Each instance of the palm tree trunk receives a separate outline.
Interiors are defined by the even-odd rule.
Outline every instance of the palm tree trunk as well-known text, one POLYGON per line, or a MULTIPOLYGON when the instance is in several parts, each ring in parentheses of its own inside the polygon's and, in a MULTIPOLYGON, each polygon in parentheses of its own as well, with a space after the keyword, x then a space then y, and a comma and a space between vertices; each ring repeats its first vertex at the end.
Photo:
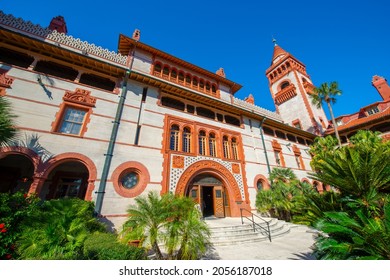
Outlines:
POLYGON ((330 102, 327 102, 328 107, 331 117, 333 125, 335 132, 336 137, 338 142, 339 147, 341 148, 341 143, 339 135, 338 130, 337 124, 336 124, 333 112, 330 102))

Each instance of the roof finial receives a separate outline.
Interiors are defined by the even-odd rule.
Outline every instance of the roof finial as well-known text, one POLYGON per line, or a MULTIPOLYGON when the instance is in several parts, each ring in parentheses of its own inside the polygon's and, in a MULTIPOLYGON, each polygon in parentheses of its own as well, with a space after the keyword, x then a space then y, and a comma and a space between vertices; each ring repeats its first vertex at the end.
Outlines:
POLYGON ((272 36, 272 41, 274 44, 274 46, 277 46, 277 40, 273 37, 272 36))

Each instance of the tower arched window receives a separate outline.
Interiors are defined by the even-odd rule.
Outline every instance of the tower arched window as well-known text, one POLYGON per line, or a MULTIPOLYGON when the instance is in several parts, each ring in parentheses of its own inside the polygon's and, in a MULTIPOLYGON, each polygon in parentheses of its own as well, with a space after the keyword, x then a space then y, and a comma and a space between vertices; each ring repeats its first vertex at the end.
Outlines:
POLYGON ((214 133, 210 133, 209 136, 209 155, 214 157, 218 156, 216 154, 216 138, 214 133))
POLYGON ((223 147, 224 157, 226 158, 230 158, 230 152, 229 141, 227 136, 224 136, 223 139, 223 147))
POLYGON ((281 85, 281 89, 283 89, 289 86, 291 84, 287 81, 283 82, 281 85))
POLYGON ((200 131, 199 134, 198 144, 199 146, 199 154, 202 155, 206 155, 206 135, 205 131, 200 131))
POLYGON ((233 159, 237 160, 239 159, 238 154, 238 149, 237 140, 236 138, 232 138, 231 142, 232 152, 233 159))
POLYGON ((170 150, 178 151, 179 149, 179 126, 177 125, 172 125, 170 131, 170 150))
POLYGON ((191 151, 191 132, 190 128, 186 127, 183 130, 183 135, 182 133, 183 141, 183 146, 182 151, 185 152, 190 153, 191 151))

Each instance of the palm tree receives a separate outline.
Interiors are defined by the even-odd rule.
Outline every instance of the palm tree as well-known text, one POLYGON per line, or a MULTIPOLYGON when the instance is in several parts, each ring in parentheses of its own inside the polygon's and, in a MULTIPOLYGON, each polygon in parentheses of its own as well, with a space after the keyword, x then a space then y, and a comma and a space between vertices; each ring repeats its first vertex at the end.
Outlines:
POLYGON ((372 188, 381 193, 389 192, 390 188, 390 142, 382 142, 381 138, 374 133, 369 131, 360 131, 351 138, 352 146, 346 146, 336 150, 325 152, 316 156, 315 167, 316 173, 311 174, 311 178, 321 181, 326 185, 334 186, 341 192, 343 196, 351 196, 354 198, 368 198, 372 196, 372 188))
POLYGON ((328 235, 320 237, 315 246, 315 251, 318 258, 323 259, 372 259, 379 260, 390 259, 390 201, 384 207, 384 215, 380 218, 374 217, 362 209, 356 208, 348 212, 324 212, 325 217, 317 222, 316 227, 328 235))
POLYGON ((167 232, 165 242, 168 252, 168 258, 172 258, 180 260, 194 260, 199 258, 202 254, 206 252, 208 243, 209 243, 210 233, 208 226, 202 218, 202 215, 195 206, 195 202, 191 198, 185 197, 174 197, 171 205, 172 215, 169 222, 166 226, 167 232), (176 255, 173 254, 177 250, 176 255))
POLYGON ((17 131, 13 123, 13 118, 16 118, 15 117, 10 111, 10 103, 5 98, 5 97, 0 96, 0 145, 1 145, 5 144, 13 139, 16 134, 17 131))
POLYGON ((331 104, 334 104, 336 101, 336 96, 337 96, 341 95, 342 91, 338 88, 338 83, 336 82, 331 82, 330 84, 328 83, 324 83, 319 86, 321 87, 314 88, 314 93, 315 94, 311 95, 312 99, 312 104, 317 106, 317 108, 322 108, 322 103, 324 102, 327 104, 331 117, 336 137, 338 141, 339 147, 341 147, 341 143, 336 122, 334 116, 331 104))
POLYGON ((145 243, 150 246, 155 253, 157 259, 163 259, 163 255, 159 246, 158 242, 162 240, 163 234, 162 230, 170 217, 171 213, 168 211, 171 198, 167 196, 160 197, 156 192, 151 192, 145 197, 138 197, 135 199, 136 205, 130 207, 128 211, 129 217, 123 226, 122 234, 128 232, 131 234, 132 231, 138 231, 140 235, 141 239, 145 239, 145 243))

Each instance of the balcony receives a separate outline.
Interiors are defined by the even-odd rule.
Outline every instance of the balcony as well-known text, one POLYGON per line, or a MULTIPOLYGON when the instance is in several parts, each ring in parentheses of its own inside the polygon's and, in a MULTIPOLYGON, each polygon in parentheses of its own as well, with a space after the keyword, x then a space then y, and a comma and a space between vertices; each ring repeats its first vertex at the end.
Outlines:
POLYGON ((285 102, 291 99, 297 95, 295 85, 291 84, 288 86, 276 93, 275 97, 275 101, 276 105, 280 105, 285 102))

